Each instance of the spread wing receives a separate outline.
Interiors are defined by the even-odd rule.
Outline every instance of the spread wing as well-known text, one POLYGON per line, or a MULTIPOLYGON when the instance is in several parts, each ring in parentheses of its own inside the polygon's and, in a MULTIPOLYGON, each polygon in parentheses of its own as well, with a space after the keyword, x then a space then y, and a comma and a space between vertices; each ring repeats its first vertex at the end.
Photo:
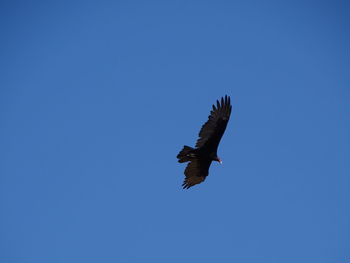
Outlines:
POLYGON ((184 189, 187 189, 191 187, 204 181, 206 177, 207 175, 208 177, 208 172, 211 162, 210 160, 206 160, 204 161, 200 159, 193 159, 187 166, 184 172, 184 173, 186 177, 182 185, 184 189))
POLYGON ((230 97, 226 95, 226 96, 221 98, 221 102, 217 100, 217 105, 213 105, 208 120, 202 127, 199 133, 199 138, 196 143, 196 148, 205 147, 212 150, 212 151, 216 151, 223 135, 230 117, 232 107, 230 101, 230 97))

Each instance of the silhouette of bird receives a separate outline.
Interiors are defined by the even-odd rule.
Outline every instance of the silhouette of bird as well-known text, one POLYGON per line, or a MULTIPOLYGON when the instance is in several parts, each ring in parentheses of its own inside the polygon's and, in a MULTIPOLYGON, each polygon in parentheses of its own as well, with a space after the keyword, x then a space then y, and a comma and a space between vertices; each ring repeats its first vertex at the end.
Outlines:
POLYGON ((179 163, 189 162, 184 172, 185 176, 185 179, 182 185, 185 190, 204 181, 208 174, 210 166, 213 160, 222 163, 221 159, 217 156, 217 152, 220 141, 224 133, 231 114, 232 107, 230 101, 230 97, 226 95, 219 100, 213 105, 207 122, 202 127, 199 133, 199 137, 194 148, 185 145, 177 156, 179 163))

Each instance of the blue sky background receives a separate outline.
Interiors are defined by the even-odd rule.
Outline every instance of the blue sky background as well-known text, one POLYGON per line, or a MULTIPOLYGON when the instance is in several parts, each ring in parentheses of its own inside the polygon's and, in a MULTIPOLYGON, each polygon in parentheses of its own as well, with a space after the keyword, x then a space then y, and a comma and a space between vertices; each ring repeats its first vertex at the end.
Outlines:
POLYGON ((0 8, 1 50, 0 73, 0 262, 54 263, 59 262, 238 262, 243 263, 350 262, 350 135, 350 51, 350 9, 347 1, 2 1, 0 8), (184 144, 193 145, 201 126, 206 120, 213 102, 225 94, 230 95, 233 103, 233 113, 219 150, 224 165, 213 164, 206 182, 188 190, 181 190, 185 165, 177 164, 176 155, 184 144))

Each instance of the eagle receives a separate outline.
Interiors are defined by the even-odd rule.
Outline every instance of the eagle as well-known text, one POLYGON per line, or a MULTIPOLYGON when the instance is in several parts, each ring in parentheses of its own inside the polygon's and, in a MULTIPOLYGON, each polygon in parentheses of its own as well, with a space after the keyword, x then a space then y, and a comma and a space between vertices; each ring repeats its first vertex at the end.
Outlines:
POLYGON ((210 164, 211 166, 212 161, 216 161, 222 163, 221 159, 217 156, 217 152, 220 141, 224 133, 230 117, 232 108, 229 96, 225 95, 221 100, 217 100, 213 106, 207 121, 201 128, 198 139, 194 148, 185 145, 177 156, 178 162, 181 163, 189 162, 184 172, 185 176, 185 179, 182 186, 185 190, 204 181, 208 175, 210 164))

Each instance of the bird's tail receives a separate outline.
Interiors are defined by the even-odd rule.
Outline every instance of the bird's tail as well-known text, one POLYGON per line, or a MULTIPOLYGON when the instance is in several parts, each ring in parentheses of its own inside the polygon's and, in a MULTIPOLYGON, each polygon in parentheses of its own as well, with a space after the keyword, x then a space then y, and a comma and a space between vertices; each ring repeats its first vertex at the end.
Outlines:
POLYGON ((181 150, 177 156, 179 164, 180 163, 186 162, 191 160, 191 156, 190 153, 195 149, 191 147, 185 145, 182 150, 181 150))

